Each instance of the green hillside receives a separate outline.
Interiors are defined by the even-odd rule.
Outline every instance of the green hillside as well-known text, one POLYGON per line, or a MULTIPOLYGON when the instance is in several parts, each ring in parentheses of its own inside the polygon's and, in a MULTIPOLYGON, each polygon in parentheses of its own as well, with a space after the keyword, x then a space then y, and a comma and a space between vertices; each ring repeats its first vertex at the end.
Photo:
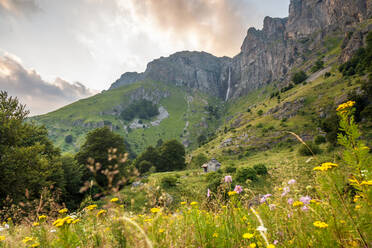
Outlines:
POLYGON ((132 150, 136 153, 140 152, 149 145, 155 146, 159 140, 167 140, 175 138, 189 144, 189 149, 193 148, 197 146, 197 138, 200 134, 209 132, 217 127, 220 122, 216 118, 207 111, 205 107, 209 105, 218 106, 221 111, 223 106, 219 100, 196 91, 159 82, 145 81, 147 82, 140 82, 103 92, 92 97, 78 101, 48 114, 31 118, 31 120, 46 126, 49 131, 49 136, 63 152, 76 152, 84 141, 84 137, 88 131, 101 126, 110 126, 112 130, 122 135, 130 145, 132 150), (149 120, 141 120, 142 124, 146 126, 145 128, 124 128, 124 125, 128 127, 131 122, 123 119, 115 109, 116 106, 124 106, 124 108, 130 104, 131 99, 137 100, 141 100, 145 97, 156 98, 157 104, 157 108, 161 106, 168 112, 169 116, 161 120, 160 124, 152 126, 150 123, 156 120, 156 116, 149 120), (72 135, 72 143, 66 142, 66 137, 72 135))

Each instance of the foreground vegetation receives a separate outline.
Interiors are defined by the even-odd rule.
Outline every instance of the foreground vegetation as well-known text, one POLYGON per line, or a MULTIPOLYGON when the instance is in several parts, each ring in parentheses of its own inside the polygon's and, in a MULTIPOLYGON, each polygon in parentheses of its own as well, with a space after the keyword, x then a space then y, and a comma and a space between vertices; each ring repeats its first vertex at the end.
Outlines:
POLYGON ((35 216, 33 222, 15 225, 10 217, 0 228, 0 247, 171 247, 347 247, 371 247, 372 243, 371 207, 372 201, 372 192, 371 155, 368 148, 360 138, 360 133, 353 117, 355 102, 350 101, 339 106, 337 112, 340 119, 340 132, 337 140, 343 147, 342 155, 331 161, 322 161, 314 156, 318 166, 312 167, 314 182, 308 185, 301 185, 301 179, 283 178, 282 183, 273 187, 272 191, 257 195, 247 187, 235 184, 238 179, 227 175, 219 179, 221 183, 215 193, 209 190, 201 201, 181 202, 174 212, 167 208, 166 202, 155 200, 156 204, 141 214, 135 214, 127 211, 121 194, 105 198, 106 200, 88 205, 82 210, 71 214, 68 209, 59 209, 56 217, 41 215, 35 216))

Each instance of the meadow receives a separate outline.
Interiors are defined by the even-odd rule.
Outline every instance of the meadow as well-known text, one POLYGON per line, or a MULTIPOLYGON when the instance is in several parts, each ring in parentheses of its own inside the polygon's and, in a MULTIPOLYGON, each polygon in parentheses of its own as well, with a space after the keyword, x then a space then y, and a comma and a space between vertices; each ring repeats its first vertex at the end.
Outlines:
MULTIPOLYGON (((185 198, 178 202, 176 207, 169 208, 164 194, 156 193, 158 189, 145 184, 137 190, 151 189, 152 204, 147 205, 142 212, 133 212, 126 203, 125 194, 118 192, 97 202, 87 202, 83 208, 73 213, 66 208, 54 209, 54 215, 48 216, 40 212, 31 219, 15 224, 11 217, 2 221, 0 229, 0 247, 167 247, 282 247, 372 247, 372 241, 372 190, 371 155, 354 120, 354 102, 350 101, 340 105, 337 109, 337 113, 340 118, 340 131, 338 135, 338 142, 342 148, 331 161, 316 155, 311 156, 315 164, 306 174, 296 171, 276 177, 275 184, 264 189, 268 192, 258 192, 249 187, 249 183, 243 186, 236 183, 236 178, 228 174, 221 174, 220 184, 216 192, 208 190, 201 196, 185 198)), ((297 137, 300 142, 306 144, 301 138, 297 137)))

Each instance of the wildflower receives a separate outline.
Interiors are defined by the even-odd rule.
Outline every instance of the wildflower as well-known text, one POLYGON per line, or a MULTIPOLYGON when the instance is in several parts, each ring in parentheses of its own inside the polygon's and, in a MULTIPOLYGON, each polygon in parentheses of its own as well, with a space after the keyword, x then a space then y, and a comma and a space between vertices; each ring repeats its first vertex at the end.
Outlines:
POLYGON ((316 221, 312 224, 316 227, 321 228, 327 228, 328 226, 329 225, 324 222, 320 221, 316 221))
POLYGON ((259 226, 258 225, 257 230, 261 232, 266 232, 267 230, 268 229, 263 226, 259 226))
POLYGON ((279 241, 278 240, 274 240, 273 244, 275 245, 279 243, 279 241))
POLYGON ((25 245, 26 244, 29 242, 35 240, 33 239, 35 238, 31 237, 26 236, 22 241, 25 245))
POLYGON ((101 210, 95 215, 98 217, 106 213, 108 211, 106 210, 101 210))
POLYGON ((274 204, 270 204, 269 207, 270 210, 274 210, 276 207, 276 205, 274 204))
POLYGON ((362 181, 361 184, 362 185, 372 186, 372 180, 368 180, 370 181, 362 181))
POLYGON ((192 206, 198 205, 198 202, 194 201, 189 204, 192 206))
POLYGON ((288 204, 291 205, 292 205, 294 201, 293 198, 289 198, 287 201, 288 204))
POLYGON ((41 215, 37 218, 40 220, 43 220, 47 218, 47 216, 45 215, 41 215))
POLYGON ((213 237, 216 238, 218 237, 218 233, 213 233, 213 237))
POLYGON ((360 206, 362 205, 356 205, 355 208, 357 210, 363 207, 360 206))
POLYGON ((336 110, 337 111, 341 111, 346 109, 349 108, 353 107, 355 105, 355 101, 348 101, 348 102, 341 104, 340 104, 336 110))
POLYGON ((150 218, 148 218, 143 221, 147 222, 151 222, 153 220, 150 218))
POLYGON ((274 244, 270 244, 266 247, 269 248, 275 248, 275 245, 274 244))
POLYGON ((258 246, 254 243, 252 243, 248 246, 251 248, 256 248, 258 246))
POLYGON ((226 183, 231 183, 232 182, 232 178, 229 174, 228 176, 225 176, 224 181, 226 183))
POLYGON ((312 197, 306 196, 302 196, 301 198, 300 196, 300 201, 307 205, 308 204, 310 204, 311 198, 312 197))
POLYGON ((209 199, 211 192, 209 188, 208 187, 207 192, 207 196, 209 199))
POLYGON ((35 226, 39 226, 41 224, 39 222, 35 222, 31 225, 35 226))
POLYGON ((165 230, 166 229, 161 229, 163 228, 159 229, 159 233, 163 233, 165 230))
POLYGON ((65 208, 58 211, 61 215, 62 214, 67 213, 69 211, 67 210, 69 209, 65 208))
POLYGON ((55 233, 57 231, 55 229, 51 229, 50 232, 51 233, 55 233))
POLYGON ((361 195, 355 195, 353 201, 356 202, 359 200, 360 196, 361 195))
POLYGON ((234 189, 235 192, 239 194, 243 191, 243 189, 240 185, 236 185, 234 189))
POLYGON ((32 244, 31 247, 34 248, 35 247, 39 247, 40 245, 41 244, 37 242, 37 243, 32 244))
POLYGON ((244 239, 250 239, 254 237, 254 234, 248 233, 244 233, 243 236, 244 239))
POLYGON ((316 171, 328 171, 326 170, 330 169, 334 167, 337 167, 338 165, 334 163, 328 162, 324 163, 323 162, 321 166, 314 167, 313 170, 316 171))
POLYGON ((113 198, 109 201, 113 203, 114 203, 120 200, 116 197, 114 198, 113 198))
POLYGON ((0 236, 0 242, 5 240, 5 236, 0 236))
POLYGON ((296 207, 304 205, 304 203, 300 201, 296 201, 291 205, 294 207, 296 207))
POLYGON ((308 211, 309 209, 309 207, 305 205, 306 206, 304 206, 300 209, 303 211, 308 211))
POLYGON ((288 184, 291 185, 296 183, 296 180, 294 179, 292 179, 288 181, 288 184))
POLYGON ((230 196, 232 196, 238 194, 236 191, 229 191, 228 194, 230 196))
POLYGON ((341 225, 342 224, 345 224, 347 222, 344 220, 340 220, 341 225))
POLYGON ((261 204, 265 202, 270 196, 273 196, 271 194, 268 194, 264 195, 262 198, 261 196, 260 202, 261 204))
POLYGON ((80 222, 80 219, 78 218, 74 220, 73 219, 72 224, 76 224, 76 223, 80 222))
POLYGON ((91 205, 90 205, 85 208, 88 210, 93 210, 97 208, 98 206, 95 204, 91 205))
POLYGON ((186 202, 182 201, 184 202, 179 203, 182 205, 186 205, 186 202))
POLYGON ((151 208, 150 212, 151 211, 153 213, 157 213, 161 211, 159 208, 151 208))
POLYGON ((290 192, 290 188, 288 187, 284 187, 283 190, 283 194, 282 192, 281 197, 283 197, 288 193, 290 192))

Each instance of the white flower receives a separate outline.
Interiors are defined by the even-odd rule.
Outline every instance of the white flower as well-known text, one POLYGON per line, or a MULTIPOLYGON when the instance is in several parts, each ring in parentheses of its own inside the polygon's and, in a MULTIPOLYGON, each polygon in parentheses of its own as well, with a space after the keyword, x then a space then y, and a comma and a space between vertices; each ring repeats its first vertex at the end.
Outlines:
POLYGON ((268 229, 263 226, 259 226, 258 225, 257 230, 261 232, 266 232, 267 230, 268 229))
POLYGON ((9 225, 7 224, 6 224, 3 226, 7 229, 9 229, 9 225))
POLYGON ((294 179, 292 179, 288 181, 288 184, 291 185, 296 183, 296 180, 294 179))
POLYGON ((53 233, 57 231, 55 229, 51 229, 50 232, 53 233))

